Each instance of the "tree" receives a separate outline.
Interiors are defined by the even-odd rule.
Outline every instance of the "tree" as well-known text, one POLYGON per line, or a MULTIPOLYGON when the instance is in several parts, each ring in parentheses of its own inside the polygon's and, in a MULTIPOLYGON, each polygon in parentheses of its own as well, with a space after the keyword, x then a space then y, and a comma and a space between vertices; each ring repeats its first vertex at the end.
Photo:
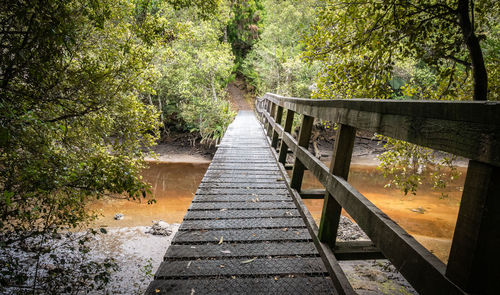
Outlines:
POLYGON ((203 143, 211 143, 221 139, 225 130, 232 120, 235 114, 231 110, 229 102, 226 98, 227 94, 225 88, 232 77, 232 71, 234 67, 234 57, 229 43, 221 41, 228 19, 226 7, 222 6, 213 18, 200 18, 196 10, 192 8, 174 12, 168 18, 182 21, 182 29, 177 38, 166 49, 166 62, 158 61, 158 67, 161 72, 161 77, 154 87, 156 93, 151 96, 151 102, 158 106, 162 113, 162 120, 165 132, 171 129, 186 132, 193 132, 200 135, 203 143))
MULTIPOLYGON (((317 78, 318 90, 312 95, 319 98, 345 98, 358 97, 408 99, 444 99, 475 100, 498 99, 498 79, 493 79, 488 88, 487 76, 497 77, 498 57, 497 49, 500 42, 498 31, 498 9, 498 1, 442 0, 411 1, 407 0, 371 0, 362 2, 356 1, 324 0, 317 14, 316 20, 312 27, 312 33, 306 38, 307 50, 304 56, 311 61, 321 61, 322 68, 317 78)), ((415 193, 419 182, 427 175, 436 188, 443 188, 448 181, 441 169, 443 165, 451 168, 451 177, 456 178, 456 171, 452 164, 452 158, 446 156, 440 160, 435 158, 431 150, 388 138, 382 138, 386 143, 387 152, 381 155, 381 168, 385 175, 391 177, 391 183, 405 192, 415 193), (439 160, 441 165, 435 165, 439 160)))
MULTIPOLYGON (((125 193, 126 198, 136 199, 145 197, 149 186, 141 180, 140 174, 145 156, 157 137, 158 124, 157 113, 153 108, 142 103, 139 94, 151 91, 151 86, 158 76, 152 62, 156 54, 156 46, 170 42, 174 32, 172 28, 143 9, 142 1, 114 0, 81 0, 65 1, 36 0, 32 1, 6 1, 0 3, 0 41, 2 53, 0 60, 0 240, 2 246, 2 288, 5 283, 22 285, 30 278, 33 288, 37 288, 36 272, 26 274, 36 279, 21 275, 12 278, 16 264, 4 256, 14 253, 4 249, 19 246, 19 241, 30 241, 36 259, 51 251, 44 244, 46 239, 59 231, 77 227, 92 220, 97 215, 88 211, 86 204, 97 198, 125 193)), ((87 279, 99 279, 97 270, 93 267, 87 279)))
POLYGON ((231 45, 236 59, 236 63, 238 67, 252 47, 259 38, 262 29, 261 24, 263 11, 263 7, 260 0, 245 0, 241 1, 237 0, 231 0, 229 5, 230 7, 230 19, 227 25, 226 34, 225 38, 231 45))
POLYGON ((242 66, 242 73, 251 84, 255 87, 258 94, 262 94, 266 92, 273 92, 283 95, 303 97, 308 97, 311 92, 311 86, 318 69, 319 62, 310 65, 301 58, 305 46, 300 42, 303 36, 309 32, 309 27, 314 18, 315 1, 285 1, 267 0, 262 2, 266 13, 262 22, 263 30, 258 41, 247 55, 242 66))
POLYGON ((391 0, 349 1, 327 0, 319 11, 312 33, 308 39, 308 52, 306 57, 312 60, 320 60, 324 63, 323 74, 320 81, 326 94, 348 97, 359 96, 367 96, 383 98, 391 96, 394 91, 389 82, 394 78, 398 64, 412 59, 431 71, 437 80, 433 87, 432 96, 422 96, 426 98, 467 99, 472 96, 474 100, 486 100, 487 95, 496 97, 496 94, 488 94, 487 72, 494 70, 494 67, 486 68, 480 42, 494 37, 488 34, 494 25, 490 20, 499 18, 495 14, 499 5, 496 1, 442 0, 415 1, 403 0, 391 0), (472 80, 468 73, 472 70, 472 80))

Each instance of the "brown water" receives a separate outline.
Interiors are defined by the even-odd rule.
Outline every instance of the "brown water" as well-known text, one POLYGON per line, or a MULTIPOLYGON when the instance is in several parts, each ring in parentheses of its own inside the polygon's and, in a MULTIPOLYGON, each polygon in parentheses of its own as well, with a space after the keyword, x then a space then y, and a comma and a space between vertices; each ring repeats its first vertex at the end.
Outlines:
MULTIPOLYGON (((447 189, 449 197, 444 199, 440 198, 441 194, 431 190, 430 186, 425 184, 420 187, 417 195, 404 197, 400 190, 383 187, 387 182, 374 166, 366 166, 352 165, 349 177, 349 182, 378 207, 394 220, 443 261, 447 261, 448 256, 459 207, 461 195, 466 170, 462 169, 462 177, 447 189), (423 213, 411 211, 415 209, 423 213)), ((145 202, 141 203, 115 199, 101 200, 91 205, 91 209, 98 210, 103 216, 96 224, 114 227, 123 227, 145 225, 150 225, 153 220, 163 220, 169 223, 181 223, 184 216, 191 202, 195 192, 209 164, 173 163, 151 163, 150 168, 143 171, 143 176, 146 181, 152 184, 152 192, 158 203, 149 205, 145 202), (117 213, 121 213, 125 216, 123 220, 116 221, 112 217, 117 213)), ((304 200, 315 220, 319 224, 323 200, 304 200)), ((320 184, 306 171, 303 188, 321 188, 320 184)))
POLYGON ((145 202, 135 202, 124 200, 111 199, 101 200, 92 205, 91 209, 99 211, 103 216, 98 220, 98 225, 105 225, 115 227, 125 227, 132 226, 151 225, 152 220, 162 220, 169 223, 181 223, 186 212, 209 164, 207 163, 198 164, 186 163, 157 163, 151 162, 149 169, 145 169, 143 173, 143 179, 152 185, 152 192, 157 202, 149 205, 145 202), (124 219, 117 221, 112 218, 116 213, 120 213, 124 215, 124 219))

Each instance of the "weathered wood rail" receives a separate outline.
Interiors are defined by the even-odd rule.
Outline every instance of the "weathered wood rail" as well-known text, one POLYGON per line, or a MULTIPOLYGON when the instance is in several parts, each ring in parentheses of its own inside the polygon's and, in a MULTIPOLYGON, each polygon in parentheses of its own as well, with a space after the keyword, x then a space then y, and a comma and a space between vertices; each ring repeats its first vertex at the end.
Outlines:
POLYGON ((267 93, 256 105, 272 146, 278 150, 277 156, 282 171, 287 167, 286 156, 289 151, 293 152, 294 160, 290 184, 292 196, 297 199, 318 196, 318 192, 302 191, 301 187, 304 170, 308 169, 324 187, 324 204, 319 229, 312 227, 312 237, 328 258, 327 244, 337 257, 346 252, 345 247, 339 247, 336 239, 341 209, 345 209, 364 231, 385 258, 389 259, 420 294, 497 294, 500 275, 500 103, 496 102, 393 101, 367 100, 362 99, 344 100, 318 100, 289 98, 267 93), (366 130, 468 158, 469 163, 448 265, 444 264, 347 182, 356 129, 366 130), (315 118, 338 123, 338 128, 330 170, 308 151, 311 130, 315 118), (295 115, 303 115, 298 138, 294 139, 290 133, 295 115))
POLYGON ((348 294, 354 293, 331 251, 313 237, 317 231, 313 220, 301 200, 294 195, 287 184, 286 172, 278 163, 262 128, 252 111, 240 111, 234 122, 230 125, 194 197, 193 201, 158 270, 146 293, 151 294, 348 294))

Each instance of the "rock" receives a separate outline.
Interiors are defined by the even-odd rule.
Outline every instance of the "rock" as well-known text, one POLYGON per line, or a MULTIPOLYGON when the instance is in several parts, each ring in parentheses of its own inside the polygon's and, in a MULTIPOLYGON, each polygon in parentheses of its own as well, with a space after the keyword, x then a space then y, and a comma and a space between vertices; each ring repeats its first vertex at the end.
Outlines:
POLYGON ((150 229, 149 229, 145 232, 148 233, 155 235, 159 235, 168 236, 172 234, 172 231, 169 224, 161 220, 159 221, 153 221, 153 224, 150 229))
POLYGON ((345 241, 364 240, 368 240, 368 237, 366 235, 357 224, 353 223, 350 219, 342 215, 341 216, 339 223, 338 235, 337 236, 339 240, 345 241))
POLYGON ((114 219, 117 220, 122 220, 124 217, 124 215, 120 213, 116 213, 118 214, 115 214, 114 219))

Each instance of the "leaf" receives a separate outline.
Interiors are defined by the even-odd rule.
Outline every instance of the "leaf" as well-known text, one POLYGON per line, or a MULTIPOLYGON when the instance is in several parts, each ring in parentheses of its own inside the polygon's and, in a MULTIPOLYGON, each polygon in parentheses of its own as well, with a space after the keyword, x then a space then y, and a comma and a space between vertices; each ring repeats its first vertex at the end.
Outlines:
POLYGON ((101 228, 99 229, 102 234, 107 234, 107 230, 105 228, 101 228))
POLYGON ((221 245, 223 242, 223 236, 221 236, 218 244, 221 245))
POLYGON ((246 264, 251 263, 257 259, 257 257, 254 257, 254 258, 247 260, 241 262, 241 264, 246 264))

